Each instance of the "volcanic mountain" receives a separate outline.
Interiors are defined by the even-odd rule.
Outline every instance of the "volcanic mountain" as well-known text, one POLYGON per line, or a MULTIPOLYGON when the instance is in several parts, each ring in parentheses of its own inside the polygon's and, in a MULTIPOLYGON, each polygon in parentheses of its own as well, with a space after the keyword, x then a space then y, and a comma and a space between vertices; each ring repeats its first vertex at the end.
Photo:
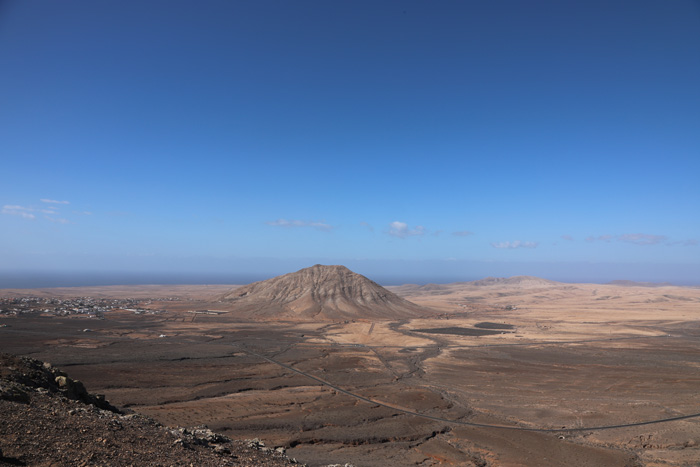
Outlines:
POLYGON ((433 315, 433 311, 403 299, 363 276, 355 273, 343 266, 316 265, 298 271, 235 289, 221 296, 220 301, 231 305, 236 314, 256 318, 295 318, 314 319, 397 319, 433 315))

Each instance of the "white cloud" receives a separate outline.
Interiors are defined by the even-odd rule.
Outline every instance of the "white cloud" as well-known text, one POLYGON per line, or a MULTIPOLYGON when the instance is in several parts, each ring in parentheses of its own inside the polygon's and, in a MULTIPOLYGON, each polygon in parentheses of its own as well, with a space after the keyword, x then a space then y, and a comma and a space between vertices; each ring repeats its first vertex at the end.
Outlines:
POLYGON ((539 243, 535 242, 525 241, 516 240, 511 242, 510 241, 500 242, 492 242, 491 245, 492 247, 500 249, 506 249, 527 248, 532 249, 537 247, 539 243))
POLYGON ((331 231, 334 227, 330 225, 323 222, 309 221, 293 220, 279 219, 275 221, 270 221, 266 222, 267 225, 274 226, 289 228, 298 227, 309 227, 314 228, 318 230, 325 231, 331 231))
POLYGON ((466 231, 457 231, 452 233, 453 236, 464 237, 469 236, 474 234, 473 232, 464 230, 466 231))
MULTIPOLYGON (((637 233, 632 234, 612 235, 608 234, 604 235, 586 237, 586 242, 611 242, 612 240, 639 245, 653 245, 662 243, 667 241, 668 237, 664 235, 657 235, 637 233)), ((679 242, 670 242, 672 243, 666 243, 669 245, 676 244, 679 242)))
MULTIPOLYGON (((51 217, 59 214, 56 206, 50 206, 45 208, 28 206, 14 205, 4 205, 0 213, 9 215, 13 215, 25 218, 26 219, 36 219, 36 215, 33 213, 41 213, 45 219, 55 223, 66 224, 72 223, 67 219, 63 218, 51 217)), ((57 204, 68 204, 68 201, 59 201, 42 199, 41 201, 57 204)))
POLYGON ((679 241, 681 240, 667 242, 666 245, 671 246, 675 246, 679 245, 684 246, 696 246, 700 244, 700 242, 696 239, 686 239, 688 240, 679 241))
POLYGON ((427 232, 423 226, 417 226, 411 230, 405 222, 395 221, 390 223, 388 234, 400 238, 405 238, 411 236, 422 236, 427 232))
POLYGON ((605 235, 601 235, 597 237, 593 236, 589 236, 584 239, 588 242, 593 242, 600 241, 609 242, 613 239, 616 238, 612 235, 607 234, 605 235))
POLYGON ((574 239, 571 235, 565 234, 566 235, 562 235, 561 238, 568 241, 574 241, 574 239))
POLYGON ((35 215, 30 213, 31 209, 20 206, 14 205, 4 205, 1 211, 2 214, 19 216, 23 218, 30 219, 35 219, 35 215))
POLYGON ((70 204, 70 202, 68 201, 64 201, 49 199, 40 199, 41 202, 52 204, 70 204))
POLYGON ((374 230, 373 226, 366 222, 360 222, 360 225, 367 228, 369 231, 374 232, 374 230))
MULTIPOLYGON (((3 211, 14 211, 27 213, 32 212, 38 212, 46 214, 56 214, 56 210, 52 208, 48 209, 41 209, 16 205, 3 205, 3 211)), ((4 212, 7 213, 12 213, 10 212, 4 212)))
POLYGON ((651 245, 658 244, 668 239, 663 235, 656 235, 636 233, 637 234, 624 234, 619 236, 618 239, 620 241, 631 243, 639 245, 651 245))

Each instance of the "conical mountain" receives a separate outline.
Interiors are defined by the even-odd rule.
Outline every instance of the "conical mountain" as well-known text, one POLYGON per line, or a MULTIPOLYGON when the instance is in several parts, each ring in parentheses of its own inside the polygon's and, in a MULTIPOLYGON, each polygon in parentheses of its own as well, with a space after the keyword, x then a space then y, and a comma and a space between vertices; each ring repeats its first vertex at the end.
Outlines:
POLYGON ((361 319, 397 319, 423 316, 434 314, 431 310, 421 307, 398 296, 365 277, 339 265, 316 265, 311 267, 263 281, 250 284, 233 290, 221 296, 220 300, 231 304, 236 314, 253 318, 267 318, 278 317, 282 318, 361 319))

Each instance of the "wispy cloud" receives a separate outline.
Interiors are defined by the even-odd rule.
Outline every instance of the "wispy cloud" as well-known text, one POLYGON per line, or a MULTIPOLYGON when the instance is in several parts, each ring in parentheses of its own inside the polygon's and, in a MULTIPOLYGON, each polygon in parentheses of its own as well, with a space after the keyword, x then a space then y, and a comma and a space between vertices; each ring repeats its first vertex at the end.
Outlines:
POLYGON ((570 235, 565 235, 567 234, 563 235, 560 237, 564 240, 570 241, 574 241, 574 238, 570 235))
POLYGON ((667 242, 666 245, 671 246, 678 246, 676 245, 685 246, 696 246, 700 244, 700 242, 696 239, 689 239, 685 240, 680 240, 667 242))
POLYGON ((334 227, 330 225, 323 222, 309 221, 296 220, 278 219, 278 220, 265 222, 266 224, 272 226, 288 228, 301 227, 310 227, 318 230, 325 231, 331 231, 334 227))
POLYGON ((71 203, 68 201, 62 200, 64 201, 59 200, 47 199, 40 199, 40 201, 44 203, 55 204, 62 204, 66 205, 71 203))
POLYGON ((374 232, 374 227, 368 223, 366 222, 360 222, 360 225, 367 228, 370 232, 374 232))
POLYGON ((392 236, 400 238, 404 238, 412 236, 422 236, 427 232, 423 226, 417 226, 411 230, 406 223, 398 221, 394 221, 389 224, 389 229, 387 233, 392 236))
POLYGON ((17 205, 4 205, 2 210, 10 211, 6 213, 12 214, 18 212, 30 213, 31 212, 37 212, 45 214, 56 214, 56 210, 52 207, 47 209, 30 207, 23 206, 17 205))
POLYGON ((586 237, 586 241, 591 243, 596 242, 604 242, 608 243, 614 240, 621 242, 630 243, 641 246, 662 244, 671 245, 683 243, 684 242, 668 242, 669 238, 664 235, 658 235, 638 233, 632 233, 630 234, 613 235, 607 234, 603 235, 586 237))
POLYGON ((27 219, 35 219, 36 216, 30 212, 28 212, 32 209, 21 206, 15 205, 4 205, 0 213, 7 215, 12 215, 21 217, 27 219))
POLYGON ((515 240, 517 241, 493 242, 491 244, 492 247, 500 249, 507 249, 526 248, 531 249, 535 248, 540 244, 537 242, 525 241, 515 240))
POLYGON ((470 231, 465 230, 463 231, 457 231, 452 233, 453 236, 462 237, 473 235, 474 233, 470 231))
POLYGON ((67 224, 72 223, 71 221, 65 218, 55 217, 54 216, 59 215, 59 206, 54 206, 61 204, 69 204, 69 201, 59 201, 47 199, 41 199, 42 202, 52 204, 51 206, 42 207, 14 205, 4 205, 0 211, 2 214, 18 216, 27 219, 33 220, 37 218, 37 213, 44 214, 43 218, 54 223, 67 224))
POLYGON ((589 236, 584 239, 588 242, 598 242, 596 241, 609 242, 616 237, 612 235, 605 234, 607 235, 593 236, 589 236))
POLYGON ((663 235, 654 235, 646 234, 637 233, 633 234, 624 234, 617 237, 619 241, 641 245, 653 245, 661 243, 667 240, 667 237, 663 235))

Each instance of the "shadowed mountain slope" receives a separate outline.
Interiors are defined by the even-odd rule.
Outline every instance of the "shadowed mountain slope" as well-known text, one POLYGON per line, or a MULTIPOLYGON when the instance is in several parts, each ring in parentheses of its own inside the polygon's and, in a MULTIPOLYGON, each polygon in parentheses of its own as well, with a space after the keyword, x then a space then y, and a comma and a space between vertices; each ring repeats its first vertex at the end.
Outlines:
POLYGON ((238 314, 253 318, 284 317, 335 319, 397 319, 431 315, 435 313, 431 310, 417 305, 398 296, 363 276, 355 273, 343 266, 317 265, 298 271, 235 289, 221 296, 220 301, 229 303, 238 314))

